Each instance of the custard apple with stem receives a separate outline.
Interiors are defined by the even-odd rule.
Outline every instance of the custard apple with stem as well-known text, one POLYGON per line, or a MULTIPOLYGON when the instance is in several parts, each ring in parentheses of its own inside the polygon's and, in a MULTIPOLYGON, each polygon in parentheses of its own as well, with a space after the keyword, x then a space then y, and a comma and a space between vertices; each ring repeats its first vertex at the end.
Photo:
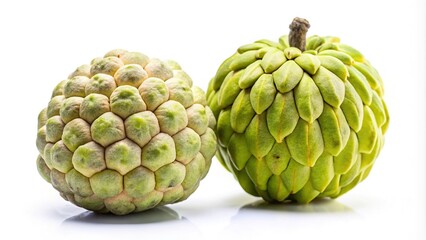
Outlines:
POLYGON ((383 98, 384 90, 382 79, 376 70, 359 51, 352 47, 342 43, 335 37, 312 36, 306 39, 309 23, 306 19, 296 18, 291 22, 289 35, 280 37, 278 42, 264 39, 239 47, 237 52, 223 62, 210 82, 207 92, 208 103, 217 120, 216 132, 218 139, 218 147, 217 158, 235 177, 246 192, 270 202, 279 202, 292 201, 307 203, 318 198, 335 198, 349 191, 368 176, 379 153, 383 146, 385 133, 389 123, 389 115, 383 98))

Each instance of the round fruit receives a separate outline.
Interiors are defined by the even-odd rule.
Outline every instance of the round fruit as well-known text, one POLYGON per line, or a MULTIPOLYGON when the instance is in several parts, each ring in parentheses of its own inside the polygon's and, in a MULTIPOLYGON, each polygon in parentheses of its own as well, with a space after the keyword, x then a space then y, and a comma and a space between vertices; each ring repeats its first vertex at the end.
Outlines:
POLYGON ((122 50, 109 51, 103 58, 96 58, 89 64, 80 66, 65 80, 59 83, 55 88, 48 106, 40 112, 38 119, 38 131, 36 144, 40 154, 37 159, 37 165, 40 175, 58 191, 63 198, 81 207, 98 212, 110 212, 120 215, 146 210, 158 206, 183 201, 193 193, 207 173, 216 150, 216 136, 212 129, 216 122, 210 109, 206 104, 204 91, 192 84, 192 80, 176 62, 150 59, 144 54, 122 50))
POLYGON ((360 52, 349 46, 341 43, 337 37, 311 36, 305 41, 309 23, 304 19, 296 18, 290 26, 290 35, 279 38, 279 43, 268 40, 261 40, 239 47, 237 52, 223 62, 209 85, 207 96, 208 102, 217 120, 216 132, 219 142, 217 156, 221 163, 235 175, 244 190, 252 195, 259 196, 270 202, 281 202, 289 200, 306 203, 318 198, 330 197, 335 198, 345 193, 367 177, 383 145, 384 137, 389 121, 388 113, 383 97, 383 83, 378 73, 360 52))

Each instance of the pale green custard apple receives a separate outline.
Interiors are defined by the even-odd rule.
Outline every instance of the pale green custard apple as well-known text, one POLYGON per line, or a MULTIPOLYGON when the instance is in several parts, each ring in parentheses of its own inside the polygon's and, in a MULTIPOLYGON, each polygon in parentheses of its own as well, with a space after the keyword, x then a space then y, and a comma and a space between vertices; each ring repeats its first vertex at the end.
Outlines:
POLYGON ((304 19, 296 18, 290 26, 290 35, 279 38, 279 42, 261 40, 239 47, 237 52, 223 62, 209 85, 207 93, 208 103, 217 120, 216 132, 218 139, 218 151, 216 155, 220 161, 236 178, 246 192, 272 202, 294 201, 307 203, 317 198, 338 197, 351 189, 368 176, 383 145, 384 137, 389 121, 388 112, 383 97, 383 82, 378 73, 358 50, 341 43, 337 37, 312 36, 305 40, 309 23, 304 19))
POLYGON ((101 58, 96 58, 89 64, 80 66, 65 80, 60 82, 55 88, 48 106, 40 112, 38 119, 37 147, 39 151, 37 162, 38 171, 45 180, 53 185, 63 198, 81 207, 98 212, 110 212, 119 215, 146 210, 158 206, 183 201, 193 193, 207 173, 216 150, 216 137, 213 129, 216 122, 210 108, 206 106, 206 99, 203 90, 193 85, 191 78, 186 74, 176 62, 149 58, 141 53, 114 49, 101 58))

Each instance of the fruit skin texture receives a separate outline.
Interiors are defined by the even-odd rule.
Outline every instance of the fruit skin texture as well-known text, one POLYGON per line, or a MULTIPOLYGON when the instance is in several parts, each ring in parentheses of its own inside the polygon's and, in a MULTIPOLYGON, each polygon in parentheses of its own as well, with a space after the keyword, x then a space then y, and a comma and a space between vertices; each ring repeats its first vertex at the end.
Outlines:
POLYGON ((108 52, 103 58, 95 58, 91 63, 80 66, 54 88, 49 104, 38 115, 38 130, 36 143, 39 153, 36 163, 40 175, 56 189, 64 199, 89 210, 105 213, 110 212, 117 215, 123 215, 185 200, 196 190, 200 182, 207 174, 216 150, 216 137, 213 129, 216 122, 206 100, 203 90, 193 85, 191 79, 176 62, 151 59, 141 53, 118 49, 108 52))
POLYGON ((239 47, 237 52, 223 62, 210 82, 207 92, 207 100, 217 120, 216 132, 218 139, 217 157, 224 167, 232 173, 246 192, 270 202, 293 201, 307 203, 317 198, 335 198, 347 192, 368 176, 379 153, 383 146, 384 136, 389 124, 389 116, 383 97, 383 82, 378 73, 358 50, 341 43, 336 37, 321 37, 316 35, 308 38, 305 52, 289 45, 287 36, 282 36, 279 41, 261 40, 239 47))

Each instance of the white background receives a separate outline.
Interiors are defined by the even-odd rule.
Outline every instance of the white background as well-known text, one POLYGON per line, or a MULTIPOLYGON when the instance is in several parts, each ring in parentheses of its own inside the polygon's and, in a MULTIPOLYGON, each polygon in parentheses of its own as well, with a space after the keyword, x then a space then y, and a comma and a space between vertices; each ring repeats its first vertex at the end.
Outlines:
POLYGON ((426 183, 425 172, 425 89, 425 51, 426 6, 423 0, 381 1, 239 1, 62 1, 17 1, 0 2, 0 140, 0 239, 13 239, 28 237, 42 239, 102 239, 148 239, 178 239, 209 239, 238 237, 249 239, 290 238, 343 239, 426 239, 426 219, 425 198, 426 183), (37 173, 35 162, 37 154, 35 142, 38 111, 48 103, 52 88, 78 66, 114 48, 121 48, 143 52, 152 57, 176 59, 198 85, 205 89, 220 63, 241 45, 263 38, 275 40, 288 32, 288 25, 295 16, 307 18, 312 23, 308 34, 339 36, 343 42, 358 48, 379 71, 385 83, 385 98, 389 108, 391 120, 384 147, 369 177, 349 193, 336 200, 315 202, 309 205, 269 205, 243 192, 233 177, 220 166, 215 159, 209 174, 202 182, 199 188, 187 201, 143 213, 122 217, 95 215, 64 201, 37 173))

